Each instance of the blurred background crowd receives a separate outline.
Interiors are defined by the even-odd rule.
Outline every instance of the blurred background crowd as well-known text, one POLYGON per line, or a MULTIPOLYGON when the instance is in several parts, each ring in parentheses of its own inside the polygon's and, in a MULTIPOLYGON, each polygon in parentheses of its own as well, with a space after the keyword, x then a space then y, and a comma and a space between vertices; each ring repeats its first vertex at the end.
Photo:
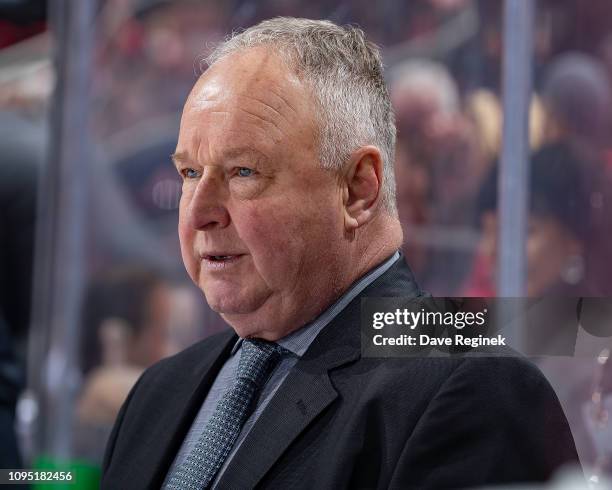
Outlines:
MULTIPOLYGON (((88 107, 87 186, 83 280, 78 319, 78 363, 61 382, 75 387, 68 457, 99 469, 106 436, 123 400, 143 368, 225 327, 188 280, 180 259, 176 229, 180 182, 168 156, 174 151, 182 105, 199 72, 208 47, 231 31, 279 15, 329 19, 339 23, 357 23, 382 49, 398 130, 396 165, 398 206, 405 237, 404 252, 421 286, 437 296, 496 296, 498 237, 497 193, 503 122, 502 94, 503 2, 496 0, 384 0, 375 4, 365 0, 173 0, 98 0, 95 4, 90 100, 88 107)), ((530 160, 526 291, 527 296, 612 296, 612 114, 612 2, 605 0, 534 0, 536 12, 532 67, 534 80, 529 132, 530 160)), ((31 466, 40 457, 54 457, 42 432, 53 421, 34 388, 48 361, 31 353, 52 351, 49 338, 30 328, 35 288, 34 256, 37 216, 43 208, 44 167, 49 164, 51 110, 56 76, 53 63, 54 39, 48 28, 54 2, 0 0, 0 405, 0 467, 31 466)), ((612 432, 600 414, 612 408, 608 352, 595 359, 541 365, 564 402, 584 464, 601 470, 610 464, 612 432)), ((37 257, 46 251, 45 243, 36 243, 37 257)))

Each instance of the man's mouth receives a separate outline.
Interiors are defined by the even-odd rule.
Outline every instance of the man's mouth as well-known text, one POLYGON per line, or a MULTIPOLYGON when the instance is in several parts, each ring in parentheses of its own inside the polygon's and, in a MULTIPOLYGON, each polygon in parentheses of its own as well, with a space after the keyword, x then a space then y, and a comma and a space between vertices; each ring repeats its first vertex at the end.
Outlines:
POLYGON ((212 254, 202 254, 201 257, 204 262, 210 266, 217 266, 228 265, 238 261, 244 254, 235 254, 217 253, 212 254))
POLYGON ((205 257, 207 258, 206 259, 214 261, 222 261, 231 260, 233 257, 237 257, 234 255, 209 255, 205 257))

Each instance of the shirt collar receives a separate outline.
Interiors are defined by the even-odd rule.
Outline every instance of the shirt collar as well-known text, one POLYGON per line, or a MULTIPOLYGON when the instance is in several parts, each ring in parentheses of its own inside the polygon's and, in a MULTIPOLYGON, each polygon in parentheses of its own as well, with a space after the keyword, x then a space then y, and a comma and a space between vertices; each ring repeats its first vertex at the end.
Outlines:
MULTIPOLYGON (((401 257, 397 250, 393 255, 355 281, 343 295, 327 309, 314 320, 275 342, 293 354, 299 357, 303 355, 322 329, 327 325, 360 293, 368 286, 384 273, 401 257)), ((243 339, 239 338, 233 347, 231 355, 234 355, 240 348, 243 339)))

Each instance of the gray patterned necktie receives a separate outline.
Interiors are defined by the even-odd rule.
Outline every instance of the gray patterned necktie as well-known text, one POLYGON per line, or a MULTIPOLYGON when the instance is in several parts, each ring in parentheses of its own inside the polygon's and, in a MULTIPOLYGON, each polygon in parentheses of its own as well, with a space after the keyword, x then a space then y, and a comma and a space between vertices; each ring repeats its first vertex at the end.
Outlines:
POLYGON ((174 490, 200 490, 208 488, 231 451, 242 428, 249 414, 256 396, 285 349, 274 343, 255 339, 245 339, 242 344, 242 350, 234 384, 220 399, 211 417, 192 451, 171 477, 166 488, 174 490))

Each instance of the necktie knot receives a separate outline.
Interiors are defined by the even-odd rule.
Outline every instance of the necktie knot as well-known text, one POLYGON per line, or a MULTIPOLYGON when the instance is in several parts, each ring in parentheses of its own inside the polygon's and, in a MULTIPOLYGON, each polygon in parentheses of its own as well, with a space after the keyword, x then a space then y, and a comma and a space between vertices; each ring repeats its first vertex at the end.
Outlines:
POLYGON ((251 381, 258 388, 262 386, 270 373, 280 359, 285 349, 275 343, 266 341, 259 339, 245 339, 242 344, 242 350, 236 374, 238 380, 245 381, 251 381))

